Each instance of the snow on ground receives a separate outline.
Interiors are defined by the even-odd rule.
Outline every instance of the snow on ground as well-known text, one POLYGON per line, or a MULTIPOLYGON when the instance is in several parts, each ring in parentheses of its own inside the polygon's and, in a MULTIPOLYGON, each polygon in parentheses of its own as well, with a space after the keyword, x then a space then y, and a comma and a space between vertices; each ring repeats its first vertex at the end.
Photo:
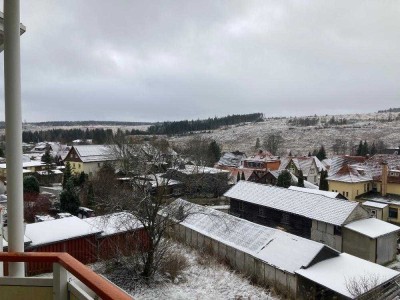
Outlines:
MULTIPOLYGON (((283 152, 291 150, 292 154, 307 155, 309 150, 318 149, 322 143, 330 156, 332 153, 332 146, 336 139, 343 139, 350 145, 357 146, 360 140, 367 140, 370 145, 375 141, 379 139, 383 141, 389 146, 397 147, 400 142, 400 121, 385 122, 381 122, 380 119, 389 118, 387 113, 373 113, 369 114, 335 115, 335 119, 346 118, 350 124, 342 125, 335 125, 324 128, 321 124, 314 126, 309 126, 305 127, 293 126, 287 123, 288 118, 270 119, 257 123, 248 123, 228 126, 206 133, 199 133, 201 137, 214 139, 223 146, 223 151, 233 151, 237 150, 244 151, 249 154, 254 152, 254 146, 258 137, 262 141, 269 134, 279 132, 284 139, 283 152)), ((184 136, 176 136, 169 139, 175 145, 182 146, 193 137, 193 135, 188 135, 184 136)), ((329 120, 332 116, 318 116, 329 120)), ((397 118, 397 113, 391 115, 397 118)))
POLYGON ((204 263, 204 257, 202 258, 198 252, 180 244, 174 244, 174 248, 187 258, 189 265, 178 278, 180 280, 165 280, 148 285, 144 284, 140 285, 134 290, 128 291, 136 300, 159 299, 173 299, 177 300, 190 299, 248 299, 254 300, 258 299, 273 300, 280 299, 277 295, 272 296, 271 292, 259 286, 254 285, 246 278, 211 258, 211 263, 204 263))

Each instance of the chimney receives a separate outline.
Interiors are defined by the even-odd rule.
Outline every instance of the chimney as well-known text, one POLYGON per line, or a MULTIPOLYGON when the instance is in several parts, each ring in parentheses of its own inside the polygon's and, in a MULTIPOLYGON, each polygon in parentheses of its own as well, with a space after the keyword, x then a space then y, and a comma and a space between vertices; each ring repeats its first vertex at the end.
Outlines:
POLYGON ((382 165, 381 183, 381 194, 382 196, 386 196, 387 192, 387 188, 388 170, 388 166, 386 162, 383 162, 382 165))

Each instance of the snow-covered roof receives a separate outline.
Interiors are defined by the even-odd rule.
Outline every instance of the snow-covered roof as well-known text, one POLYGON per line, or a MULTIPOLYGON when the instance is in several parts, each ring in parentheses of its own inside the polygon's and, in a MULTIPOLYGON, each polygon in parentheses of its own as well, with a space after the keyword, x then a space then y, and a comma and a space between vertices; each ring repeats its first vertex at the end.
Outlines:
POLYGON ((225 173, 229 173, 229 171, 215 168, 202 166, 190 165, 185 165, 185 168, 183 169, 177 167, 172 169, 185 174, 212 174, 225 173))
POLYGON ((368 170, 359 168, 349 165, 344 165, 337 173, 327 177, 327 180, 344 182, 348 183, 352 183, 365 182, 372 181, 372 177, 368 170))
POLYGON ((362 234, 371 238, 376 238, 388 234, 395 232, 400 231, 400 227, 378 219, 374 218, 368 218, 370 219, 365 219, 352 222, 344 226, 346 228, 351 230, 362 234))
POLYGON ((396 271, 354 256, 342 252, 339 256, 327 259, 317 263, 305 269, 297 270, 296 273, 346 297, 353 299, 355 296, 350 293, 347 287, 348 283, 355 282, 355 281, 359 282, 366 278, 377 279, 377 285, 380 285, 400 275, 400 273, 396 271))
POLYGON ((170 205, 177 205, 182 204, 190 212, 188 216, 181 224, 222 243, 247 253, 277 268, 293 274, 295 270, 308 266, 319 253, 324 249, 328 251, 333 255, 338 255, 337 251, 330 248, 325 245, 276 229, 260 225, 222 212, 214 209, 190 203, 182 199, 178 199, 170 205))
POLYGON ((29 246, 36 246, 48 244, 84 236, 99 233, 102 231, 99 229, 95 229, 90 225, 81 219, 74 216, 71 217, 58 219, 49 221, 30 224, 27 224, 25 234, 32 242, 29 246))
POLYGON ((301 157, 292 157, 288 156, 290 157, 281 158, 281 164, 279 168, 280 170, 287 169, 288 165, 292 161, 298 170, 302 170, 304 176, 308 176, 310 174, 310 170, 313 165, 315 166, 318 172, 320 172, 325 169, 324 165, 321 162, 316 156, 312 156, 308 157, 309 156, 301 157))
POLYGON ((222 155, 217 164, 221 166, 238 167, 241 165, 241 161, 247 156, 243 153, 237 153, 227 152, 222 155))
POLYGON ((112 150, 113 145, 74 145, 73 147, 78 155, 82 161, 83 162, 89 162, 104 161, 115 160, 115 155, 112 150))
MULTIPOLYGON (((30 161, 28 162, 23 162, 23 168, 33 167, 44 166, 45 166, 45 163, 44 163, 40 161, 30 161)), ((0 163, 0 168, 6 169, 6 163, 2 163, 1 165, 0 163)))
POLYGON ((118 213, 109 214, 107 215, 94 217, 83 219, 84 222, 88 223, 96 233, 98 229, 102 230, 101 236, 106 236, 118 233, 135 230, 144 226, 131 214, 126 212, 120 212, 118 213))
POLYGON ((335 198, 340 194, 337 192, 324 191, 322 190, 316 189, 312 189, 304 187, 305 188, 294 186, 290 186, 289 189, 291 190, 295 190, 297 191, 310 193, 314 194, 321 195, 331 198, 335 198))
MULTIPOLYGON (((50 170, 50 175, 55 174, 63 174, 63 172, 59 170, 55 169, 54 170, 50 170)), ((36 171, 36 173, 38 173, 40 175, 49 175, 47 170, 43 170, 41 171, 36 171)))
POLYGON ((384 203, 380 203, 372 201, 366 201, 362 203, 362 205, 370 207, 380 208, 380 209, 384 208, 388 206, 388 204, 384 203))
POLYGON ((337 199, 333 199, 322 195, 312 194, 305 192, 296 191, 278 187, 259 184, 247 181, 240 181, 223 195, 224 196, 264 206, 302 216, 331 224, 340 226, 344 224, 350 215, 357 207, 361 207, 357 202, 345 201, 337 199))

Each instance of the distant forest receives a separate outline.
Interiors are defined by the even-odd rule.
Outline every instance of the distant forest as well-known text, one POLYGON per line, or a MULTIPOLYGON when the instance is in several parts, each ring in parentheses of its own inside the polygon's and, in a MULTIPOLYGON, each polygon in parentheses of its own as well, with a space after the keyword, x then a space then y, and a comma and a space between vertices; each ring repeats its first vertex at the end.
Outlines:
POLYGON ((390 108, 386 110, 379 110, 378 113, 382 113, 393 112, 400 112, 400 108, 390 108))
MULTIPOLYGON (((223 126, 233 125, 245 122, 258 122, 263 121, 264 117, 263 113, 252 113, 254 114, 233 115, 229 115, 225 117, 218 117, 201 120, 165 122, 157 123, 152 125, 145 131, 134 129, 130 130, 125 130, 125 135, 169 135, 189 133, 195 131, 206 131, 216 129, 223 126)), ((28 143, 34 143, 46 141, 59 141, 63 143, 69 143, 80 138, 81 140, 92 139, 94 144, 103 144, 108 142, 113 138, 114 134, 111 129, 103 129, 56 129, 37 131, 23 131, 23 142, 28 143)), ((102 122, 98 121, 98 125, 117 125, 126 126, 151 124, 153 123, 125 122, 102 122)), ((39 125, 56 126, 68 126, 68 122, 63 122, 50 122, 34 123, 39 125)), ((78 123, 83 126, 94 125, 96 121, 82 121, 78 123)), ((76 126, 78 122, 71 122, 69 126, 76 126)))
POLYGON ((237 124, 247 122, 259 122, 264 120, 264 116, 263 113, 255 113, 251 114, 231 115, 219 118, 217 117, 200 120, 189 120, 169 122, 163 122, 152 125, 147 129, 147 134, 164 134, 168 135, 183 134, 195 131, 204 131, 213 130, 225 126, 237 124))
MULTIPOLYGON (((90 126, 94 125, 107 126, 129 126, 150 125, 154 123, 150 122, 134 122, 114 121, 48 121, 44 122, 30 122, 25 124, 30 124, 40 126, 49 126, 47 127, 55 126, 53 127, 62 126, 90 126)), ((6 128, 5 127, 5 123, 4 121, 0 121, 0 129, 6 128)))

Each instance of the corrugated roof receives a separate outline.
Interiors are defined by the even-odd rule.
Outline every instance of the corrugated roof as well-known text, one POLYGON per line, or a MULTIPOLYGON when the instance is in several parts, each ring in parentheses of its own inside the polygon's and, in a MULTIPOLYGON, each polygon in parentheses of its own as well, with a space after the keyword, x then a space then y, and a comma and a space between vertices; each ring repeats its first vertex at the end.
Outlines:
POLYGON ((322 244, 275 229, 253 223, 249 221, 209 208, 190 203, 182 199, 178 199, 170 205, 183 205, 185 209, 190 210, 190 214, 181 224, 198 232, 227 245, 247 253, 277 268, 291 273, 300 268, 308 266, 319 253, 325 248, 329 248, 332 253, 336 251, 322 244))
POLYGON ((102 161, 115 160, 115 156, 112 150, 112 146, 110 145, 75 145, 77 146, 73 146, 80 158, 83 162, 89 162, 102 161))
POLYGON ((350 215, 359 205, 357 202, 345 201, 337 199, 333 199, 322 195, 318 195, 271 186, 264 185, 245 181, 240 181, 223 195, 224 196, 264 206, 302 216, 312 219, 340 226, 344 224, 350 215))
POLYGON ((376 279, 378 286, 385 282, 400 275, 400 273, 394 270, 382 266, 342 252, 340 255, 320 262, 305 269, 297 270, 296 273, 315 282, 351 299, 357 298, 356 296, 351 294, 347 285, 353 281, 360 282, 365 278, 372 280, 376 279))
POLYGON ((344 227, 356 232, 360 233, 371 238, 375 238, 391 233, 399 231, 400 227, 394 225, 384 221, 374 218, 370 218, 368 219, 360 220, 352 222, 344 226, 344 227))
POLYGON ((306 192, 308 193, 322 195, 331 198, 336 198, 339 194, 338 192, 322 191, 324 190, 306 188, 306 187, 290 186, 289 188, 290 190, 294 190, 302 192, 306 192))

